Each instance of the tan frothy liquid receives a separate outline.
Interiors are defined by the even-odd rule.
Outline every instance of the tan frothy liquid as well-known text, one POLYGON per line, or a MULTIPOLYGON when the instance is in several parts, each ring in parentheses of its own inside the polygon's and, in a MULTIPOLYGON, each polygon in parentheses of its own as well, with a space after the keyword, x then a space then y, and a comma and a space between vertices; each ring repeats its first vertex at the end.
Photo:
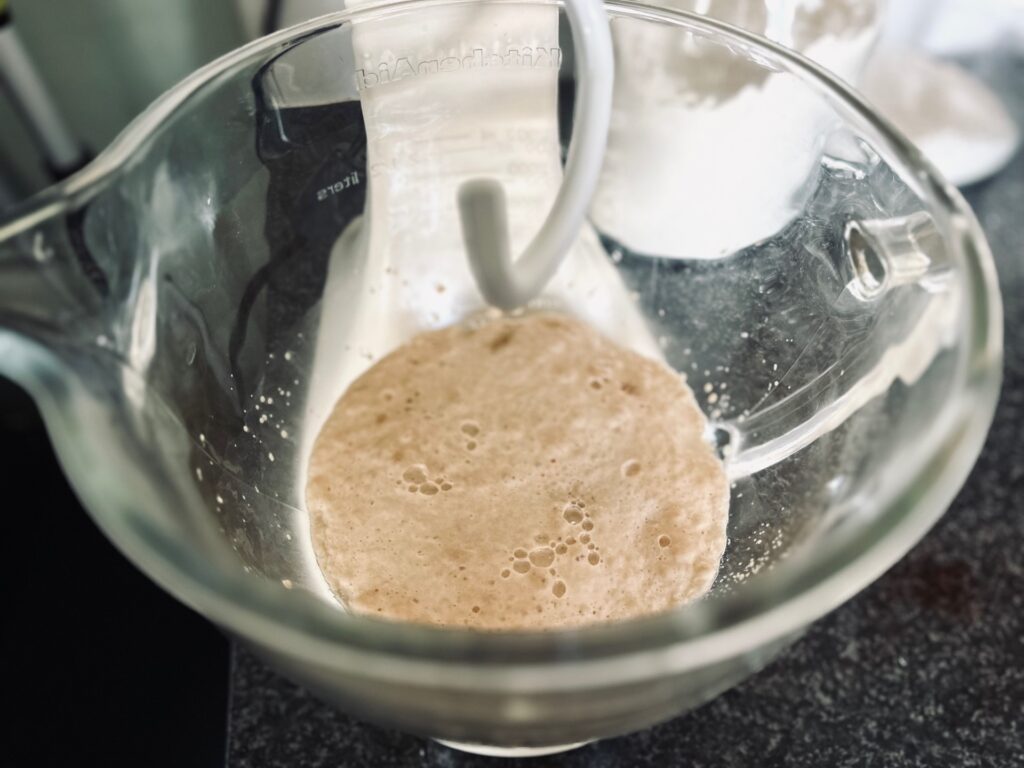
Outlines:
POLYGON ((699 597, 712 585, 725 544, 729 493, 724 469, 702 437, 705 421, 683 379, 660 364, 614 345, 587 326, 562 315, 542 313, 423 333, 375 364, 350 386, 325 424, 311 455, 307 493, 313 540, 320 567, 333 590, 352 610, 414 622, 495 629, 564 627, 657 613, 699 597))

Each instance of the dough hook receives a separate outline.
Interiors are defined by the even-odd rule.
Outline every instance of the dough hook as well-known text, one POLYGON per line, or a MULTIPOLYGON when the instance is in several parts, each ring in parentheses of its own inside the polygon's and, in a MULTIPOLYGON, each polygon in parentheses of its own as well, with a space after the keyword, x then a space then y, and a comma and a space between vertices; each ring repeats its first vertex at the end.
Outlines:
POLYGON ((574 124, 562 185, 544 223, 520 257, 513 262, 510 252, 506 197, 502 185, 493 178, 472 179, 463 183, 457 193, 462 231, 472 273, 482 294, 489 303, 506 310, 525 304, 538 295, 557 270, 578 235, 598 180, 609 128, 613 80, 613 57, 608 18, 601 0, 565 0, 566 12, 570 23, 581 87, 576 95, 574 124))

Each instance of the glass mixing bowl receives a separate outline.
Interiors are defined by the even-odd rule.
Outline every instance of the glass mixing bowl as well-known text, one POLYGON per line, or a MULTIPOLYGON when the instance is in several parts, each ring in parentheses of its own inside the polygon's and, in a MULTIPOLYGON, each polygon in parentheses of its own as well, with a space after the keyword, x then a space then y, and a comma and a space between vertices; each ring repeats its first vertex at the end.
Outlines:
POLYGON ((468 174, 498 178, 508 191, 514 253, 534 233, 556 188, 572 121, 573 57, 558 6, 547 2, 414 1, 337 13, 256 42, 207 66, 160 99, 84 171, 36 198, 0 229, 0 369, 35 395, 65 470, 97 524, 135 564, 165 588, 323 697, 359 715, 433 737, 497 748, 551 748, 638 729, 696 706, 762 667, 803 629, 889 568, 940 516, 965 478, 992 418, 1002 356, 1000 304, 990 255, 972 213, 913 148, 831 75, 783 48, 706 18, 625 2, 607 3, 617 40, 644 38, 649 56, 618 55, 613 130, 595 211, 614 212, 614 228, 595 214, 539 304, 578 314, 612 337, 684 372, 705 410, 733 483, 729 540, 716 584, 705 599, 672 612, 626 623, 547 633, 486 633, 405 625, 347 613, 327 595, 311 553, 303 501, 305 459, 326 412, 351 378, 415 331, 455 322, 483 309, 465 259, 456 218, 455 189, 468 174), (672 209, 680 247, 644 251, 646 210, 614 185, 645 178, 672 209), (630 120, 641 118, 656 106, 664 129, 693 137, 661 156, 656 142, 631 147, 630 120))

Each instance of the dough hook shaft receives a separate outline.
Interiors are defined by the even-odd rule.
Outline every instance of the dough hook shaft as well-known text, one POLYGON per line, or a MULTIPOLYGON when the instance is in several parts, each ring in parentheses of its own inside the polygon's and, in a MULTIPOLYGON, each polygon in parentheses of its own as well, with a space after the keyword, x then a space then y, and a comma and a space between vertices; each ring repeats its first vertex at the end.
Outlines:
POLYGON ((493 178, 470 179, 461 185, 457 193, 462 230, 471 269, 480 291, 488 302, 502 309, 512 309, 527 303, 542 291, 571 247, 583 223, 598 179, 608 134, 613 84, 613 56, 608 20, 601 0, 564 0, 570 23, 578 72, 574 124, 562 185, 544 223, 518 259, 513 260, 510 250, 506 197, 502 184, 493 178))

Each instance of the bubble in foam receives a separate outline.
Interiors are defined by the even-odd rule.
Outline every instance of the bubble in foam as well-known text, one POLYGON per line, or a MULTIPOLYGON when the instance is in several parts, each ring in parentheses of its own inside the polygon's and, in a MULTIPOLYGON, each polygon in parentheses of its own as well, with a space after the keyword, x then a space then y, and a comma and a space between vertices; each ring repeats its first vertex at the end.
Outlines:
POLYGON ((441 486, 441 490, 446 491, 450 491, 453 487, 452 483, 448 482, 442 482, 441 486))
POLYGON ((590 531, 594 529, 594 523, 588 519, 583 521, 582 526, 583 530, 590 531))
POLYGON ((555 554, 560 555, 565 554, 569 548, 563 543, 559 543, 555 548, 555 554))
POLYGON ((596 565, 599 564, 601 559, 599 554, 596 552, 590 552, 587 558, 588 562, 592 565, 596 565))
POLYGON ((624 477, 633 477, 639 474, 641 470, 641 466, 639 462, 633 459, 630 459, 623 463, 621 467, 621 472, 624 477))
POLYGON ((426 495, 433 495, 437 494, 439 490, 438 486, 431 482, 427 482, 419 485, 419 493, 426 495))
POLYGON ((422 464, 415 464, 406 469, 402 476, 404 480, 410 483, 421 484, 427 481, 426 466, 422 464))
POLYGON ((516 560, 514 564, 513 563, 513 568, 517 573, 524 574, 530 571, 532 566, 529 561, 525 560, 516 560))
POLYGON ((512 572, 508 569, 503 569, 501 572, 501 577, 504 578, 509 578, 512 572))
POLYGON ((528 552, 523 548, 517 548, 513 553, 514 557, 518 559, 526 559, 528 556, 528 552))
POLYGON ((554 562, 555 554, 553 550, 549 547, 539 547, 530 552, 529 557, 530 562, 535 566, 540 567, 548 567, 554 562))
POLYGON ((466 448, 471 451, 476 449, 477 445, 476 441, 471 440, 466 443, 466 448))
POLYGON ((665 535, 661 535, 658 540, 659 547, 665 548, 669 546, 671 542, 670 536, 665 535))
POLYGON ((554 597, 560 598, 564 596, 567 590, 566 584, 560 580, 554 583, 552 587, 552 593, 556 596, 554 597))
POLYGON ((581 543, 585 544, 589 543, 591 539, 589 534, 582 534, 579 539, 581 543))
POLYGON ((569 523, 574 525, 580 523, 583 519, 583 514, 579 507, 574 502, 570 502, 563 508, 563 518, 569 523))
POLYGON ((479 434, 480 430, 479 424, 476 421, 468 420, 462 423, 460 428, 463 433, 471 437, 474 437, 479 434))

